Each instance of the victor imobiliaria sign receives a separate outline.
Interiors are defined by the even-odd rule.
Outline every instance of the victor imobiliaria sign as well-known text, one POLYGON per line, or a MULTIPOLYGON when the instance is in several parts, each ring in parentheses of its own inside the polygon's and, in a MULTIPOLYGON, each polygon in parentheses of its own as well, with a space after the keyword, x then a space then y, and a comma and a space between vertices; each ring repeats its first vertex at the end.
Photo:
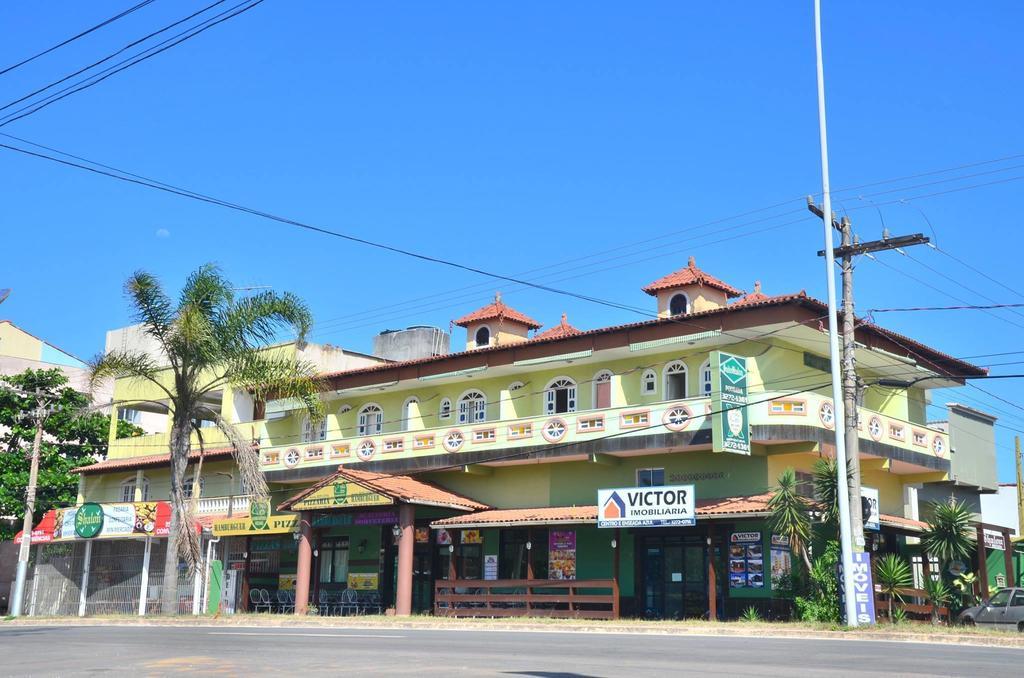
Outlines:
POLYGON ((718 351, 712 351, 710 359, 712 374, 712 448, 714 452, 729 452, 747 455, 751 454, 748 410, 748 370, 746 358, 718 351))
POLYGON ((694 485, 640 487, 605 489, 598 489, 598 528, 683 526, 694 526, 696 521, 696 509, 694 485))

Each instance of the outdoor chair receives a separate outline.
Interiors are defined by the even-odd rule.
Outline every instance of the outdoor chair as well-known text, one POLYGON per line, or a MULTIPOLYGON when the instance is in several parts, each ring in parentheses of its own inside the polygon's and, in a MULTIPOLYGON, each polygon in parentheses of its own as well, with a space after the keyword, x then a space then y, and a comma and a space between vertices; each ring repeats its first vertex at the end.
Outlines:
POLYGON ((372 611, 377 614, 383 614, 383 606, 380 594, 378 591, 371 591, 366 597, 363 607, 364 611, 367 612, 372 611))
POLYGON ((318 595, 318 613, 322 616, 332 615, 338 613, 340 607, 337 601, 334 597, 331 592, 324 589, 320 589, 318 595))
POLYGON ((274 603, 271 597, 269 590, 265 589, 260 589, 260 602, 261 606, 265 607, 266 611, 270 613, 274 611, 274 603))
POLYGON ((267 593, 264 589, 254 588, 250 590, 249 595, 250 603, 254 612, 259 612, 263 610, 270 612, 272 607, 267 593))
POLYGON ((341 593, 340 600, 338 607, 340 614, 344 616, 346 613, 353 614, 358 614, 360 611, 359 597, 358 592, 352 589, 346 589, 341 593))
POLYGON ((289 596, 289 591, 280 589, 277 591, 278 609, 279 613, 289 613, 294 612, 294 599, 289 596))

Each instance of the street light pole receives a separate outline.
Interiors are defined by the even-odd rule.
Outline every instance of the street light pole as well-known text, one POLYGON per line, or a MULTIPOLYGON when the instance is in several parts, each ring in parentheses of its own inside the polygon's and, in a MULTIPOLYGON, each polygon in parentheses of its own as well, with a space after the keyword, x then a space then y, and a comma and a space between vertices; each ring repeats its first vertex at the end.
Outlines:
POLYGON ((36 389, 37 404, 33 414, 36 427, 31 458, 29 480, 26 492, 26 502, 21 541, 16 572, 15 590, 13 596, 11 614, 15 617, 21 616, 23 605, 25 584, 31 545, 31 539, 38 478, 40 449, 43 430, 43 424, 47 411, 41 391, 36 389))
POLYGON ((844 433, 846 420, 840 369, 841 360, 834 266, 834 251, 831 217, 832 211, 829 178, 823 62, 822 52, 820 0, 814 0, 814 7, 818 112, 823 195, 824 231, 829 323, 829 338, 833 408, 835 415, 835 445, 839 487, 838 500, 842 574, 841 585, 843 589, 847 626, 857 626, 856 604, 852 577, 853 551, 850 518, 849 493, 843 490, 847 487, 847 464, 844 433))

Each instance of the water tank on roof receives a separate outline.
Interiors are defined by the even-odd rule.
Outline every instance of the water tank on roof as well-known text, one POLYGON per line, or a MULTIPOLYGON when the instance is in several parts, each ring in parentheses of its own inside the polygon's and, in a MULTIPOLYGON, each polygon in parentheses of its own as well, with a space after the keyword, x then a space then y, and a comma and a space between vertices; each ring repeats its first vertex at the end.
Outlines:
POLYGON ((402 330, 385 330, 375 337, 373 343, 373 354, 378 357, 393 361, 402 361, 418 359, 447 354, 450 347, 450 335, 445 331, 439 328, 430 326, 412 326, 402 330))

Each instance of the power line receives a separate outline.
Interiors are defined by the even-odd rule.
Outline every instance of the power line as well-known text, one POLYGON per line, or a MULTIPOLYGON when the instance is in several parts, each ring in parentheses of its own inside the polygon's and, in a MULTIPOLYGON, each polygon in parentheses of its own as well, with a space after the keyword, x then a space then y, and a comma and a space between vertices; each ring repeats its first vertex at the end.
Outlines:
POLYGON ((106 75, 96 74, 76 84, 63 89, 38 102, 28 105, 6 116, 0 124, 2 127, 35 113, 62 99, 94 86, 116 74, 176 46, 196 36, 217 25, 246 12, 260 4, 265 0, 245 0, 240 3, 195 27, 189 29, 146 50, 141 53, 120 62, 100 72, 106 75))
POLYGON ((126 45, 119 50, 110 54, 105 57, 61 78, 31 92, 0 107, 0 111, 5 110, 45 91, 103 63, 146 41, 151 38, 193 18, 226 1, 227 0, 218 0, 213 3, 184 18, 166 26, 126 45))
POLYGON ((3 75, 15 69, 56 50, 103 27, 139 10, 155 1, 156 0, 145 0, 138 4, 123 11, 118 14, 103 21, 57 44, 38 53, 19 62, 0 70, 0 75, 3 75))
POLYGON ((1010 304, 970 305, 948 306, 910 307, 888 308, 877 308, 867 309, 865 313, 870 314, 874 313, 895 312, 941 311, 964 310, 978 310, 1008 308, 1019 308, 1024 307, 1024 303, 1014 303, 1010 304))

